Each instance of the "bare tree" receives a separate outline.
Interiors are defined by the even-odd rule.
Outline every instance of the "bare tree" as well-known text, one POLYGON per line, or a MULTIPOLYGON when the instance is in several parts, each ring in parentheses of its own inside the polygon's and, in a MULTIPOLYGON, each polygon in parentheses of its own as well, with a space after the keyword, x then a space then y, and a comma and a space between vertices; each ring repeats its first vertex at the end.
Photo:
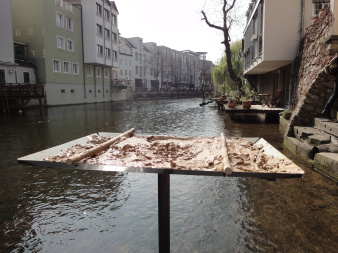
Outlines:
POLYGON ((233 10, 235 6, 236 0, 223 0, 222 12, 223 18, 222 26, 211 23, 207 17, 206 13, 202 10, 201 12, 203 16, 203 19, 209 27, 222 31, 224 41, 220 43, 224 44, 225 48, 225 53, 227 64, 227 69, 229 76, 239 89, 240 89, 242 85, 241 80, 236 74, 233 67, 230 46, 231 39, 230 38, 230 30, 232 25, 234 24, 235 20, 231 15, 231 11, 233 10))

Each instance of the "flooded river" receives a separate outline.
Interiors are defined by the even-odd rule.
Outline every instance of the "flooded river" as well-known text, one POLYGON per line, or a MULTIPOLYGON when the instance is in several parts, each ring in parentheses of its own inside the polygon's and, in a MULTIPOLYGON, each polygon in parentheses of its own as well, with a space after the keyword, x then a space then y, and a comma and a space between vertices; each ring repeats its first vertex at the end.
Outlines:
MULTIPOLYGON (((25 113, 0 114, 0 252, 121 252, 158 252, 157 203, 157 174, 149 174, 76 171, 64 169, 36 168, 17 164, 16 158, 96 132, 123 132, 135 127, 137 133, 188 136, 219 136, 222 131, 226 136, 249 137, 262 137, 288 156, 282 145, 282 134, 278 124, 263 124, 253 119, 248 123, 232 122, 226 113, 219 111, 211 104, 199 107, 200 99, 179 99, 175 100, 134 101, 49 108, 41 114, 38 110, 30 110, 25 113)), ((171 252, 338 252, 338 188, 336 184, 300 163, 295 161, 306 173, 304 179, 291 179, 272 181, 254 179, 171 175, 171 252)))

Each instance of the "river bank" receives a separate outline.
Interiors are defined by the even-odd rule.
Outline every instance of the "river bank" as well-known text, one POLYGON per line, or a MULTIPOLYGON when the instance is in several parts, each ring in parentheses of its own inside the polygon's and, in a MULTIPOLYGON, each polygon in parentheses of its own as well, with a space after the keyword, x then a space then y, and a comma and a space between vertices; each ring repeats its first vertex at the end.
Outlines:
POLYGON ((305 171, 304 179, 292 179, 272 181, 253 179, 172 175, 171 180, 171 251, 177 252, 334 252, 338 245, 336 208, 338 204, 338 194, 337 185, 293 158, 283 146, 283 134, 279 124, 265 124, 253 119, 246 124, 234 122, 214 105, 199 106, 200 98, 143 100, 96 104, 51 107, 41 112, 34 109, 21 113, 13 112, 9 115, 0 115, 0 138, 2 142, 0 149, 0 252, 38 251, 47 252, 112 252, 157 252, 157 175, 134 173, 116 173, 73 171, 63 169, 33 168, 17 164, 17 158, 97 132, 123 132, 131 128, 137 129, 137 133, 160 135, 193 136, 218 136, 223 132, 225 136, 240 137, 262 137, 291 159, 305 171))

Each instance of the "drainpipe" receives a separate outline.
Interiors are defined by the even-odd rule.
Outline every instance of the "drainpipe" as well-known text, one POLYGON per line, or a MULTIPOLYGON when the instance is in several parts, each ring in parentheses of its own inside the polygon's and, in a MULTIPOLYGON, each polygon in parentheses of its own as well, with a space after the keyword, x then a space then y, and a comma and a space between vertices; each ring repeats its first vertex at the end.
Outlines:
POLYGON ((86 85, 85 68, 84 51, 84 37, 83 20, 83 12, 82 5, 80 4, 72 4, 75 6, 80 9, 81 17, 81 31, 82 47, 82 64, 83 68, 82 68, 84 87, 84 96, 85 100, 87 98, 86 93, 86 85))
POLYGON ((300 29, 300 33, 299 40, 300 42, 303 36, 304 26, 304 10, 305 12, 304 4, 304 0, 301 0, 301 18, 300 29))
MULTIPOLYGON (((293 60, 292 64, 290 82, 289 86, 289 90, 288 99, 289 103, 288 107, 290 108, 291 104, 291 102, 293 102, 293 105, 295 101, 291 101, 294 96, 294 90, 293 92, 294 86, 294 81, 296 80, 295 76, 297 73, 296 74, 294 70, 295 64, 295 60, 293 60)), ((302 41, 304 28, 304 17, 305 7, 304 0, 300 0, 301 9, 300 12, 300 22, 299 39, 299 43, 302 41)), ((299 46, 298 46, 296 58, 299 56, 299 46)))
MULTIPOLYGON (((104 0, 102 0, 103 13, 102 18, 103 35, 104 47, 104 53, 103 51, 104 57, 104 63, 105 67, 107 65, 106 61, 106 57, 105 53, 106 47, 105 30, 105 26, 104 13, 105 8, 104 7, 104 0)), ((104 70, 105 69, 103 66, 102 71, 102 83, 103 87, 102 90, 103 97, 105 97, 105 93, 104 82, 105 75, 104 70)))

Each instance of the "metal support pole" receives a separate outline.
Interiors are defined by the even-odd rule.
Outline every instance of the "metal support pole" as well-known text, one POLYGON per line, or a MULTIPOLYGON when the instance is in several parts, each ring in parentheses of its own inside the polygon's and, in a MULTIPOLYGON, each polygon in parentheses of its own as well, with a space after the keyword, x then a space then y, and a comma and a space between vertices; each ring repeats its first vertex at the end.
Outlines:
POLYGON ((170 174, 158 174, 158 216, 159 250, 160 253, 170 253, 170 174))

